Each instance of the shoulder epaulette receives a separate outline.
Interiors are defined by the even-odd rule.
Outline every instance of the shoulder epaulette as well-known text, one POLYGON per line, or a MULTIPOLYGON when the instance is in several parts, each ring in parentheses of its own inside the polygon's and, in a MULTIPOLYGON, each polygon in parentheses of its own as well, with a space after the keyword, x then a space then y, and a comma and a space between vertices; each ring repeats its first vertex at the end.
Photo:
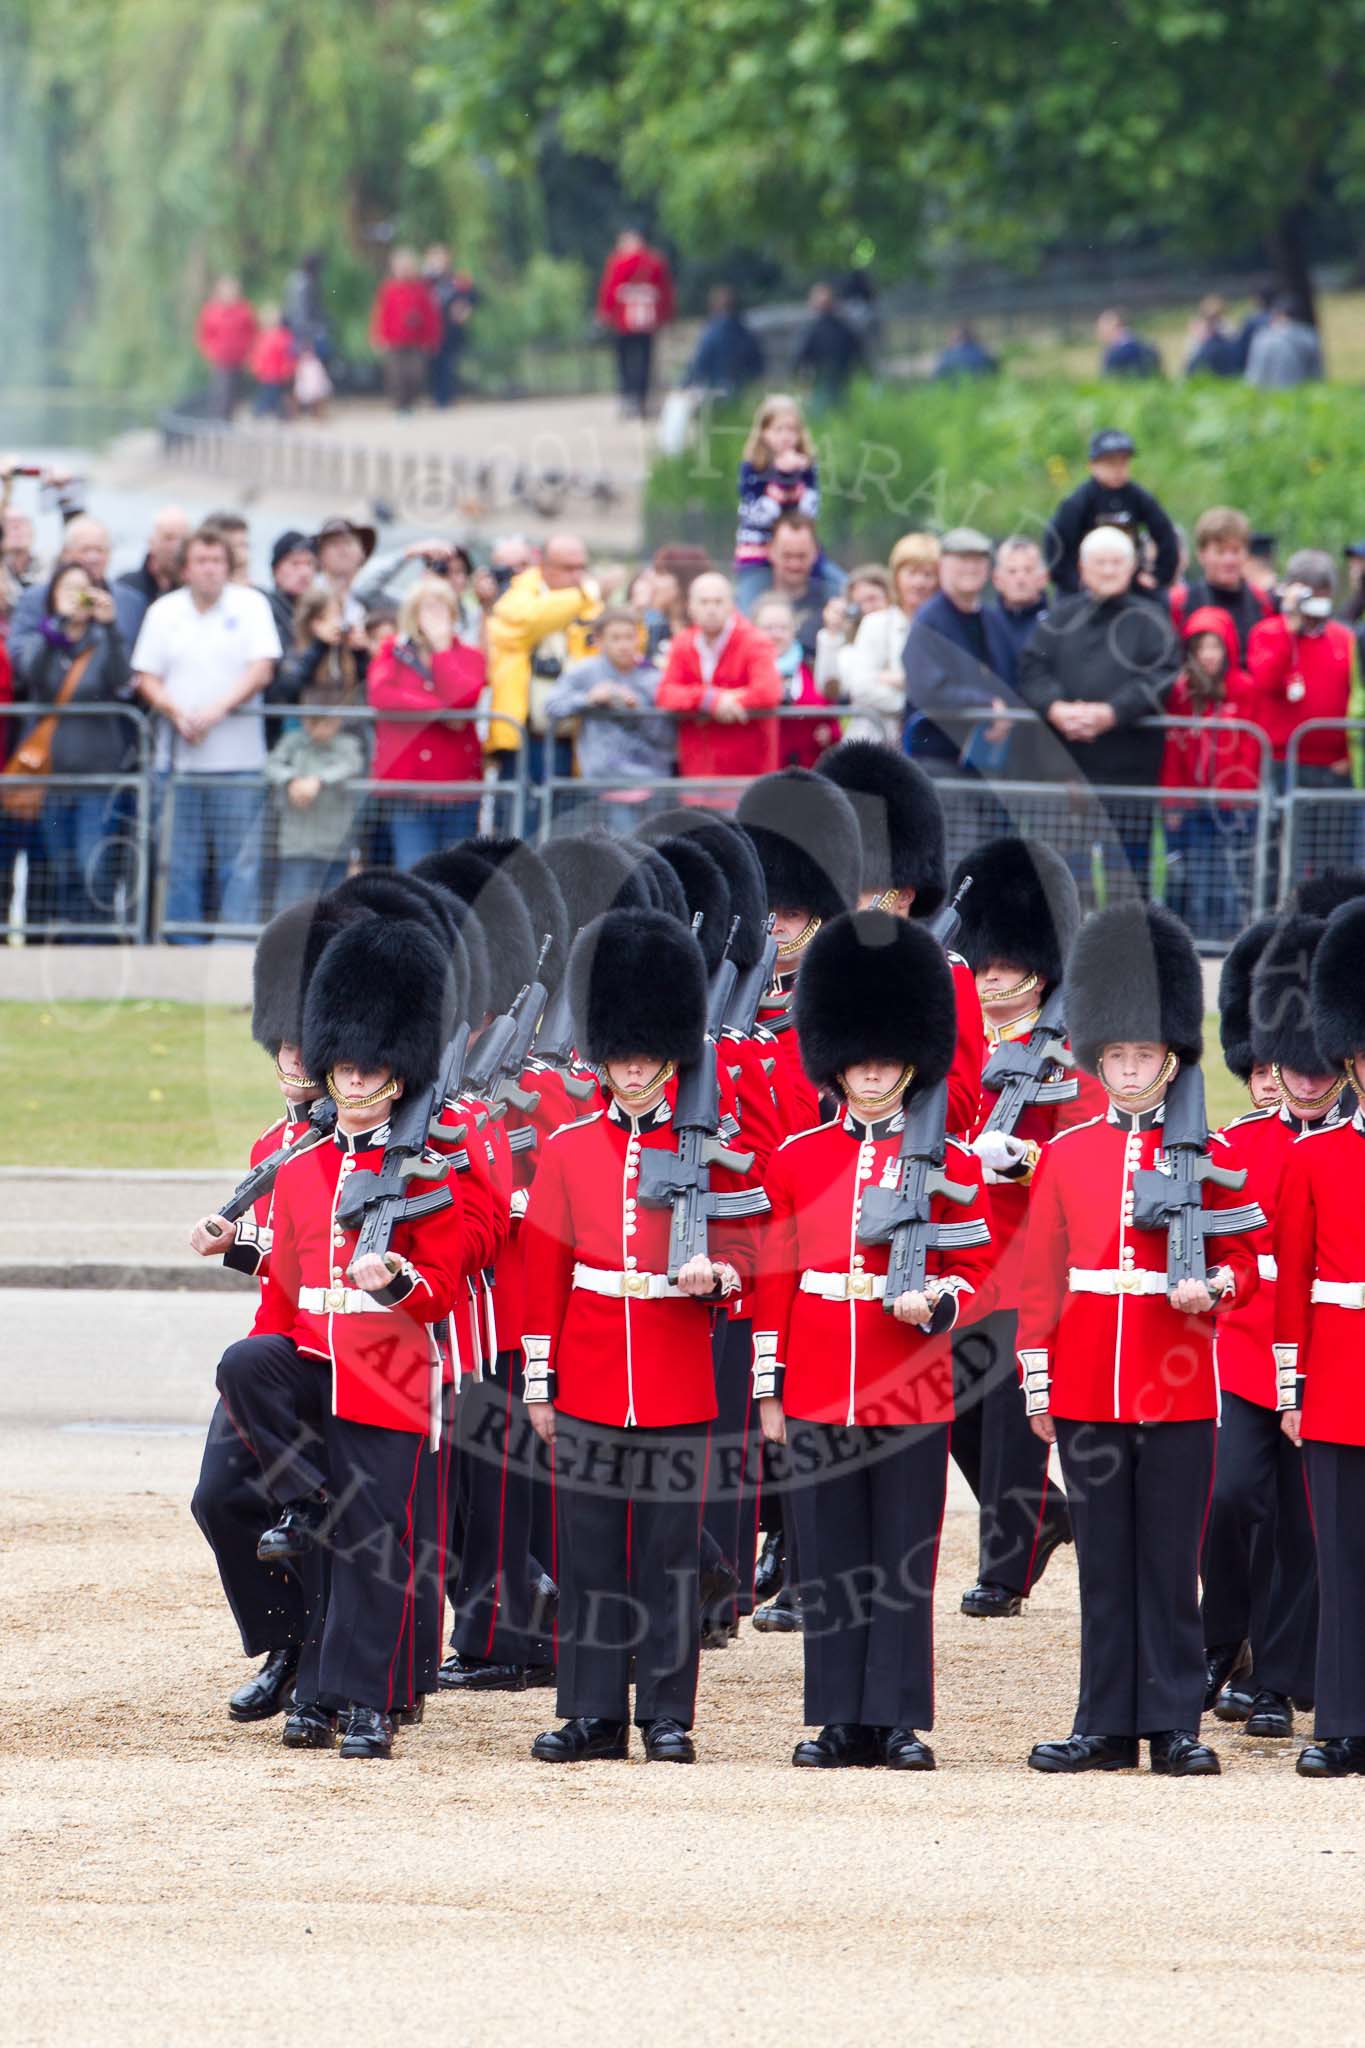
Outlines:
POLYGON ((790 1145, 800 1140, 817 1134, 826 1129, 836 1127, 840 1119, 835 1117, 819 1124, 791 1134, 777 1147, 777 1151, 783 1151, 790 1145))
POLYGON ((1223 1129, 1229 1130, 1279 1117, 1278 1105, 1267 1109, 1252 1109, 1231 1120, 1223 1129))
POLYGON ((1066 1127, 1052 1136, 1047 1142, 1048 1147, 1057 1145, 1067 1138, 1073 1137, 1079 1133, 1106 1122, 1107 1113, 1092 1118, 1083 1123, 1066 1127))
POLYGON ((1298 1136, 1294 1142, 1302 1142, 1310 1138, 1317 1138, 1351 1129, 1353 1125, 1353 1118, 1343 1118, 1332 1122, 1321 1122, 1307 1126, 1298 1136))
POLYGON ((551 1142, 569 1132, 583 1128, 602 1119, 607 1113, 603 1110, 599 1110, 586 1116, 562 1125, 548 1135, 546 1142, 551 1142))
POLYGON ((260 1144, 267 1138, 286 1127, 289 1120, 286 1116, 281 1115, 261 1131, 255 1143, 260 1144))

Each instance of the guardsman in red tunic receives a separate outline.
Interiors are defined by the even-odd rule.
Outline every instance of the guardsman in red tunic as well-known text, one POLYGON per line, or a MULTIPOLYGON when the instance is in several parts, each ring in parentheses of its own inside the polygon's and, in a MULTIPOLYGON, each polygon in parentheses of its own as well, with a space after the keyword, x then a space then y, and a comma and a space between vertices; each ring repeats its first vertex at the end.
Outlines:
MULTIPOLYGON (((1032 1180, 1044 1145, 1060 1131, 1105 1112, 1108 1100, 1098 1082, 1061 1061, 1052 1061, 1044 1082, 1060 1099, 1025 1105, 1010 1130, 988 1127, 1001 1095, 985 1086, 970 1145, 983 1164, 991 1204, 993 1272, 989 1313, 963 1315, 953 1339, 956 1404, 951 1449, 980 1506, 979 1581, 962 1596, 962 1612, 981 1618, 1017 1616, 1056 1547, 1072 1540, 1066 1499, 1048 1477, 1048 1448, 1029 1427, 1019 1396, 1015 1349, 1025 1234, 1032 1180)), ((1046 1003, 1062 983, 1065 959, 1081 917, 1078 891, 1066 863, 1043 843, 1007 836, 977 847, 960 862, 951 887, 971 876, 957 942, 973 973, 982 1012, 984 1069, 1002 1045, 1028 1041, 1046 1003)))
POLYGON ((1316 1532, 1320 1608, 1315 1687, 1315 1741, 1300 1753, 1296 1768, 1304 1776, 1325 1777, 1365 1774, 1365 1387, 1361 1329, 1365 1316, 1365 1045, 1365 903, 1351 902, 1332 916, 1317 948, 1311 976, 1313 1035, 1319 1055, 1335 1069, 1344 1070, 1357 1102, 1352 1118, 1306 1133, 1292 1148, 1282 1179, 1275 1237, 1277 1270, 1275 1351, 1283 1427, 1290 1441, 1301 1445, 1316 1532))
MULTIPOLYGON (((536 1738, 532 1754, 548 1762, 625 1756, 634 1661, 635 1711, 647 1759, 690 1763, 699 1647, 700 1536, 710 1433, 716 1412, 710 1318, 750 1278, 752 1225, 743 1218, 764 1208, 761 1189, 752 1187, 736 1218, 711 1220, 709 1252, 691 1258, 669 1279, 670 1210, 641 1200, 642 1163, 653 1152, 678 1150, 671 1122, 678 1091, 677 1070, 698 1061, 704 1051, 707 985, 702 954, 691 933, 660 911, 613 911, 578 935, 569 968, 578 1049, 600 1067, 611 1108, 557 1132, 546 1145, 524 1219, 526 1397, 537 1433, 554 1447, 559 1543, 558 1707, 565 1724, 536 1738)), ((741 1196, 744 1184, 720 1164, 710 1168, 713 1192, 741 1196)))
MULTIPOLYGON (((1262 1222, 1260 1208, 1214 1180, 1203 1183, 1203 1209, 1219 1212, 1219 1232, 1207 1235, 1207 1282, 1188 1277, 1169 1289, 1167 1232, 1135 1223, 1135 1175, 1161 1168, 1166 1093, 1181 1064, 1197 1064, 1202 1052, 1203 980, 1193 943, 1181 922, 1158 905, 1122 904, 1094 914, 1082 926, 1066 965, 1068 1024, 1076 1059, 1102 1082, 1112 1102, 1105 1117, 1062 1133, 1046 1147, 1031 1190, 1018 1344, 1027 1405, 1036 1432, 1059 1447, 1077 1552, 1081 1609, 1081 1685, 1073 1735, 1034 1746, 1028 1762, 1042 1772, 1132 1769, 1146 1737, 1154 1772, 1183 1776, 1217 1774, 1218 1757, 1198 1739, 1205 1675, 1198 1593, 1199 1556, 1212 1481, 1216 1429, 1215 1312, 1251 1298, 1259 1276, 1246 1233, 1262 1222)), ((1214 1162, 1236 1173, 1239 1161, 1227 1139, 1213 1139, 1214 1162)))
MULTIPOLYGON (((1214 1490, 1204 1556, 1203 1612, 1208 1673, 1205 1701, 1222 1719, 1241 1719, 1249 1736, 1288 1738, 1293 1732, 1293 1701, 1312 1699, 1317 1629, 1317 1580, 1315 1546, 1300 1456, 1280 1428, 1273 1348, 1277 1289, 1274 1238, 1283 1175, 1295 1142, 1305 1131, 1335 1124, 1342 1116, 1346 1077, 1327 1067, 1312 1033, 1309 976, 1326 922, 1291 912, 1262 939, 1247 992, 1245 1049, 1252 1071, 1268 1068, 1280 1101, 1232 1122, 1227 1132, 1249 1171, 1243 1198, 1256 1199, 1269 1221, 1252 1239, 1261 1279, 1257 1293, 1244 1307, 1233 1307, 1219 1320, 1217 1357, 1222 1400, 1214 1490), (1232 1678, 1239 1684, 1222 1697, 1232 1678)), ((1220 991, 1237 1010, 1237 974, 1229 978, 1226 965, 1220 991)), ((1234 1018, 1228 1064, 1245 1065, 1234 1018)))
MULTIPOLYGON (((830 749, 819 761, 819 772, 843 790, 855 809, 862 842, 862 869, 858 908, 879 908, 916 920, 932 918, 946 900, 946 830, 941 798, 930 777, 896 748, 871 740, 848 740, 830 749)), ((961 952, 950 952, 957 1017, 955 1051, 948 1079, 949 1132, 964 1139, 976 1127, 980 1098, 982 1017, 974 977, 961 952)))
MULTIPOLYGON (((218 1400, 210 1424, 191 1512, 213 1551, 224 1590, 247 1656, 266 1659, 260 1671, 232 1694, 227 1707, 231 1720, 245 1722, 270 1718, 285 1708, 298 1664, 307 1616, 298 1576, 289 1565, 261 1563, 256 1544, 277 1516, 257 1459, 218 1400)), ((260 935, 253 963, 252 1036, 272 1058, 285 1112, 259 1136, 251 1150, 250 1167, 306 1135, 310 1105, 324 1094, 323 1084, 307 1075, 302 1062, 303 953, 314 906, 307 901, 281 913, 260 935)), ((264 1281, 268 1269, 274 1190, 255 1204, 253 1215, 230 1222, 213 1213, 199 1220, 191 1234, 191 1247, 203 1257, 222 1256, 225 1264, 264 1281)))
POLYGON ((339 1214, 343 1190, 382 1165, 393 1102, 431 1086, 453 1025, 455 989, 448 955, 426 925, 371 914, 353 917, 329 940, 307 984, 302 1041, 306 1069, 324 1076, 338 1108, 335 1138, 288 1161, 277 1179, 271 1264, 256 1335, 228 1349, 218 1367, 218 1386, 225 1406, 259 1458, 281 1518, 261 1540, 261 1556, 294 1558, 311 1581, 316 1601, 283 1740, 291 1747, 331 1747, 339 1712, 347 1717, 341 1753, 360 1758, 391 1754, 394 1710, 416 1705, 420 1643, 439 1629, 443 1552, 435 1511, 437 1489, 423 1481, 443 1416, 443 1368, 434 1333, 448 1318, 461 1286, 465 1254, 461 1199, 455 1175, 417 1182, 424 1196, 448 1195, 445 1206, 395 1226, 388 1254, 358 1254, 359 1231, 339 1214))
POLYGON ((826 924, 809 950, 797 990, 796 1015, 805 1070, 844 1105, 832 1120, 787 1140, 770 1161, 765 1183, 770 1205, 754 1296, 754 1373, 766 1437, 786 1446, 791 1472, 786 1502, 798 1531, 804 1615, 805 1721, 821 1731, 795 1747, 795 1766, 823 1768, 886 1763, 892 1769, 932 1770, 935 1758, 918 1732, 933 1725, 933 1594, 953 1407, 950 1332, 962 1306, 989 1271, 989 1225, 980 1165, 966 1148, 934 1132, 947 1180, 965 1193, 965 1202, 930 1195, 924 1283, 885 1305, 890 1244, 865 1241, 859 1226, 869 1191, 898 1189, 909 1167, 900 1150, 907 1120, 924 1100, 946 1115, 944 1091, 956 1036, 952 975, 940 945, 922 928, 875 909, 826 924))

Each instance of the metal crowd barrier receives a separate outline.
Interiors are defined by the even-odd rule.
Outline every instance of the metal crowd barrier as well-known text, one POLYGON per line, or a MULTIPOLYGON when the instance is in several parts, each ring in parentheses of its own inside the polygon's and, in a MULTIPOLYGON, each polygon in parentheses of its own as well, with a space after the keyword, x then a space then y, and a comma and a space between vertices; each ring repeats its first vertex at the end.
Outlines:
POLYGON ((1290 737, 1283 766, 1279 807, 1278 887, 1281 901, 1306 878, 1330 869, 1360 868, 1365 862, 1365 812, 1358 780, 1365 751, 1365 719, 1316 719, 1304 721, 1290 737), (1347 764, 1342 771, 1302 761, 1303 745, 1313 736, 1334 732, 1342 737, 1339 758, 1347 764))
POLYGON ((151 860, 151 724, 137 706, 110 702, 0 707, 0 730, 7 758, 25 730, 54 714, 60 729, 92 720, 113 721, 125 741, 115 749, 120 764, 98 772, 0 778, 0 923, 7 937, 81 941, 135 941, 145 936, 151 860), (19 805, 35 813, 22 816, 19 805))

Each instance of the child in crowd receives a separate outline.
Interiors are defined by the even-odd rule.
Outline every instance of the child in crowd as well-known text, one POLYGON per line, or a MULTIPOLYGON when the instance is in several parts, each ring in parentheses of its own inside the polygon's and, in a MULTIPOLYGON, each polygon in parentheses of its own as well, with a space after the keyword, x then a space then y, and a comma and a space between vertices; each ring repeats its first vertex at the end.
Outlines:
POLYGON ((734 563, 741 609, 747 605, 746 572, 750 581, 765 569, 773 529, 783 512, 798 511, 815 520, 821 506, 815 449, 798 399, 785 394, 768 394, 759 405, 742 454, 738 478, 738 516, 734 563))
MULTIPOLYGON (((277 910, 333 888, 345 877, 352 849, 359 797, 355 786, 366 774, 366 749, 361 731, 336 716, 312 716, 305 710, 300 726, 283 734, 264 764, 266 781, 279 795, 278 837, 279 875, 277 910)), ((306 690, 302 704, 328 702, 333 694, 325 683, 306 690)))
POLYGON ((1191 612, 1184 629, 1185 659, 1164 706, 1168 717, 1198 719, 1198 726, 1174 727, 1167 732, 1161 774, 1163 788, 1210 791, 1213 801, 1173 801, 1165 806, 1168 902, 1184 920, 1207 937, 1233 938, 1250 913, 1250 850, 1255 808, 1248 794, 1259 786, 1261 751, 1254 734, 1240 729, 1240 722, 1256 722, 1258 700, 1249 676, 1240 663, 1236 620, 1222 606, 1206 605, 1191 612))
POLYGON ((254 411, 262 417, 286 418, 291 415, 297 353, 294 337, 281 318, 279 307, 262 308, 260 328, 251 351, 249 367, 257 386, 254 411))
MULTIPOLYGON (((769 595, 760 599, 752 612, 755 629, 771 643, 783 689, 783 702, 796 707, 823 706, 828 702, 816 685, 811 667, 806 662, 796 632, 796 618, 790 603, 781 596, 769 595)), ((837 718, 779 718, 779 766, 814 770, 822 754, 841 737, 837 718)))
POLYGON ((649 711, 655 703, 661 672, 642 656, 644 629, 640 615, 629 606, 611 606, 596 621, 597 653, 567 667, 545 699, 544 710, 549 723, 580 716, 577 744, 578 774, 589 784, 621 778, 631 785, 594 789, 598 822, 615 833, 630 834, 647 814, 651 796, 648 784, 674 773, 676 742, 674 720, 665 717, 611 716, 649 711))

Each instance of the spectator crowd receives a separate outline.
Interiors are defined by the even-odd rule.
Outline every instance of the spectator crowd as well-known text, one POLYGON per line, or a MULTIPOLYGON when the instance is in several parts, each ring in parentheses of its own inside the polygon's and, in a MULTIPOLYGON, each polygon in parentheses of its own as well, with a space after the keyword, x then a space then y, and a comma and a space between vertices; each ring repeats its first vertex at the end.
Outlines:
MULTIPOLYGON (((32 519, 10 500, 13 464, 0 464, 5 489, 0 640, 0 895, 8 924, 75 940, 148 925, 131 892, 151 882, 156 930, 181 941, 250 933, 275 909, 366 863, 402 865, 528 808, 526 829, 633 828, 675 778, 739 785, 778 767, 810 768, 836 738, 854 733, 903 749, 948 786, 949 817, 965 846, 1015 818, 1062 849, 1086 891, 1158 890, 1211 941, 1232 935, 1249 911, 1257 792, 1284 785, 1291 754, 1296 788, 1340 795, 1358 787, 1359 755, 1343 723, 1362 709, 1358 623, 1365 610, 1365 543, 1349 550, 1342 618, 1333 558, 1302 547, 1277 568, 1275 540, 1233 507, 1208 507, 1186 537, 1133 473, 1138 450, 1116 429, 1092 437, 1088 480, 1027 533, 992 536, 971 526, 905 533, 884 563, 837 564, 822 544, 819 442, 797 398, 772 392, 758 404, 737 473, 733 555, 720 565, 686 544, 661 547, 645 565, 593 561, 578 535, 498 538, 483 563, 447 537, 381 553, 374 526, 341 516, 273 538, 269 583, 254 587, 245 521, 227 512, 195 524, 173 507, 153 520, 141 562, 114 577, 108 531, 71 505, 51 560, 39 560, 32 519), (133 808, 144 785, 155 793, 150 876, 130 864, 133 808)), ((1354 807, 1311 805, 1300 857, 1311 870, 1353 857, 1354 807)))

